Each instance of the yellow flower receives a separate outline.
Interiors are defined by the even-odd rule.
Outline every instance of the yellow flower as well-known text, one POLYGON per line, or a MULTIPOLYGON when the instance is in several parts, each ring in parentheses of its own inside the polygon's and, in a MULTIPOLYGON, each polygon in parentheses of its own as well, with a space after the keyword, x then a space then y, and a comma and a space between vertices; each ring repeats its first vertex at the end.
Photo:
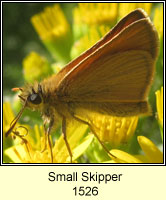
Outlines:
POLYGON ((35 52, 31 52, 29 55, 24 58, 23 63, 24 77, 27 82, 32 82, 41 80, 49 75, 51 75, 52 71, 50 65, 46 59, 47 58, 42 57, 38 54, 35 52))
POLYGON ((151 11, 152 5, 152 3, 119 3, 119 18, 122 18, 123 17, 129 13, 137 8, 141 8, 145 10, 149 16, 151 11))
POLYGON ((154 143, 150 140, 144 136, 138 136, 138 138, 137 138, 140 145, 145 154, 145 158, 146 157, 148 162, 151 163, 162 163, 163 161, 163 155, 162 153, 154 143))
POLYGON ((139 144, 145 155, 132 155, 123 151, 116 149, 112 149, 110 152, 117 158, 111 158, 114 160, 108 161, 106 162, 111 163, 163 163, 163 154, 153 142, 144 136, 138 136, 137 139, 139 144))
MULTIPOLYGON (((34 125, 34 129, 30 129, 30 128, 26 126, 26 128, 29 134, 25 136, 21 136, 25 133, 22 133, 21 125, 15 129, 11 135, 12 135, 16 138, 16 142, 14 143, 12 147, 6 149, 4 152, 14 163, 51 163, 51 155, 50 150, 48 144, 46 150, 42 152, 41 150, 43 149, 45 142, 44 133, 45 135, 43 126, 38 127, 40 126, 34 125)), ((73 161, 77 162, 76 161, 76 160, 79 156, 83 154, 92 141, 93 139, 93 135, 89 135, 85 138, 82 140, 83 137, 84 136, 87 129, 87 125, 83 125, 78 122, 74 120, 75 121, 68 121, 67 124, 68 124, 67 129, 67 138, 71 148, 73 155, 73 161)), ((54 142, 53 142, 51 136, 50 138, 52 142, 53 162, 56 163, 61 163, 70 162, 70 159, 69 154, 62 135, 54 142)), ((6 103, 4 107, 4 110, 6 110, 6 104, 8 107, 8 111, 12 113, 10 105, 6 103)), ((6 125, 9 129, 9 127, 5 122, 4 125, 4 132, 7 130, 6 125)), ((4 113, 4 119, 6 119, 9 113, 5 112, 4 113)))
POLYGON ((96 132, 99 137, 101 141, 108 142, 112 145, 110 146, 116 147, 122 144, 126 144, 132 137, 134 133, 137 126, 138 118, 139 117, 110 117, 104 116, 102 117, 94 117, 93 122, 96 128, 96 132))
MULTIPOLYGON (((82 140, 83 136, 84 136, 87 129, 88 128, 87 125, 81 124, 75 120, 67 120, 66 125, 67 123, 66 129, 68 142, 72 151, 73 155, 73 159, 75 159, 83 153, 86 149, 84 148, 80 148, 81 151, 79 152, 75 150, 74 149, 78 147, 78 146, 82 144, 79 144, 80 140, 82 140), (74 153, 75 151, 75 155, 74 153)), ((57 162, 59 163, 70 162, 70 159, 69 154, 67 150, 67 148, 65 144, 63 136, 61 136, 55 143, 54 147, 53 148, 53 153, 55 154, 57 162)), ((87 137, 83 142, 84 142, 87 140, 89 140, 88 144, 90 144, 91 143, 93 138, 91 137, 92 138, 87 137)), ((84 145, 82 146, 87 148, 88 146, 84 145)), ((85 142, 84 144, 86 144, 85 142)))
POLYGON ((59 4, 56 4, 52 7, 48 7, 44 9, 44 11, 38 14, 34 15, 31 19, 33 25, 42 40, 50 40, 64 36, 70 31, 70 28, 68 23, 62 10, 61 9, 59 4))
POLYGON ((155 10, 154 17, 153 21, 156 28, 159 34, 160 38, 164 37, 163 36, 163 6, 160 6, 160 8, 156 8, 155 10))
POLYGON ((110 28, 111 27, 115 24, 117 18, 118 10, 118 4, 116 3, 81 3, 74 9, 73 14, 74 22, 73 27, 73 31, 75 40, 77 40, 89 33, 89 28, 94 27, 92 28, 98 29, 98 27, 102 25, 107 26, 110 28))
MULTIPOLYGON (((48 145, 47 148, 43 153, 41 150, 44 145, 45 141, 44 142, 44 137, 41 137, 37 139, 35 144, 34 138, 30 137, 27 139, 21 140, 21 143, 13 146, 5 150, 5 154, 15 163, 51 163, 51 156, 48 145)), ((63 140, 63 136, 61 136, 55 143, 54 147, 53 148, 53 162, 56 163, 63 163, 70 162, 70 158, 65 144, 63 140)), ((75 162, 78 157, 81 156, 93 140, 93 135, 88 135, 88 136, 84 138, 83 142, 81 142, 77 147, 77 143, 78 143, 80 138, 79 137, 75 138, 76 142, 71 144, 74 146, 77 148, 73 148, 72 151, 73 156, 72 160, 75 162)), ((38 126, 35 126, 36 132, 43 131, 41 126, 40 131, 38 126)), ((69 143, 74 141, 72 140, 70 136, 68 139, 69 143)), ((72 134, 76 137, 78 129, 77 130, 77 131, 72 134)))
POLYGON ((52 7, 48 7, 42 12, 33 16, 31 19, 31 21, 35 29, 43 42, 51 53, 57 60, 62 62, 66 62, 70 61, 69 51, 70 51, 72 40, 70 27, 66 19, 64 14, 59 5, 60 4, 56 4, 52 7))
MULTIPOLYGON (((51 158, 50 153, 48 150, 48 149, 43 152, 41 152, 41 145, 44 146, 44 138, 39 135, 38 136, 39 131, 39 127, 36 125, 33 131, 29 132, 28 138, 26 137, 20 138, 20 141, 16 144, 9 148, 5 150, 5 154, 15 163, 49 163, 51 162, 51 158), (39 137, 35 138, 36 140, 36 142, 35 142, 33 137, 31 135, 31 134, 36 134, 34 135, 39 137), (36 128, 36 132, 35 130, 36 128)), ((40 132, 42 128, 43 127, 40 127, 40 132)), ((21 134, 20 132, 19 134, 21 134)))
POLYGON ((78 8, 77 6, 74 10, 74 23, 76 24, 80 24, 84 23, 90 25, 94 25, 99 24, 97 25, 104 24, 109 24, 115 21, 116 17, 117 17, 118 5, 117 3, 79 3, 78 8))
MULTIPOLYGON (((5 134, 9 129, 11 125, 11 123, 15 117, 15 116, 11 108, 11 106, 9 102, 5 102, 3 105, 3 148, 4 150, 10 146, 13 145, 18 144, 16 143, 20 142, 20 138, 19 137, 15 137, 15 135, 12 131, 12 133, 10 133, 11 137, 7 137, 6 139, 5 134), (13 137, 14 139, 14 140, 12 139, 13 137)), ((14 132, 19 132, 17 131, 21 130, 23 135, 25 134, 26 136, 27 131, 29 128, 29 126, 27 125, 23 125, 19 123, 17 123, 17 127, 14 130, 14 132), (23 127, 25 128, 22 128, 23 127)))
POLYGON ((159 90, 157 90, 156 94, 155 92, 156 96, 156 105, 157 109, 158 117, 159 122, 163 129, 163 87, 161 87, 161 91, 159 90))

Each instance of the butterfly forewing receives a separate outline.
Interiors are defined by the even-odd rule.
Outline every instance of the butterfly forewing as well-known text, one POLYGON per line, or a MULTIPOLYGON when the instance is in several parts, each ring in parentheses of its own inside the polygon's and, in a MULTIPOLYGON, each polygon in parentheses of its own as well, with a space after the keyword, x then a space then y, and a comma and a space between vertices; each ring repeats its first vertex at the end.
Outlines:
POLYGON ((149 108, 147 102, 147 95, 153 79, 154 69, 154 65, 158 52, 158 47, 159 45, 157 33, 149 18, 139 9, 131 13, 123 19, 100 41, 86 52, 81 55, 81 56, 70 63, 55 77, 54 85, 56 85, 56 93, 60 101, 65 102, 72 102, 72 106, 76 108, 80 106, 83 108, 100 112, 106 113, 114 115, 123 116, 127 115, 127 110, 129 110, 128 115, 134 115, 148 112, 149 108))
POLYGON ((127 26, 134 22, 147 17, 147 14, 141 9, 137 9, 130 13, 119 21, 119 23, 112 29, 100 40, 93 46, 83 53, 78 57, 65 66, 56 76, 55 81, 55 85, 61 81, 65 75, 69 72, 81 62, 96 51, 99 48, 109 41, 120 32, 127 26))
POLYGON ((130 102, 137 101, 143 101, 146 99, 148 91, 152 81, 154 72, 154 63, 157 55, 158 47, 158 43, 156 31, 153 28, 153 26, 148 19, 142 19, 130 25, 122 31, 115 37, 92 54, 81 62, 78 66, 74 68, 66 75, 61 83, 58 88, 58 93, 62 101, 66 101, 107 102, 126 101, 130 102))

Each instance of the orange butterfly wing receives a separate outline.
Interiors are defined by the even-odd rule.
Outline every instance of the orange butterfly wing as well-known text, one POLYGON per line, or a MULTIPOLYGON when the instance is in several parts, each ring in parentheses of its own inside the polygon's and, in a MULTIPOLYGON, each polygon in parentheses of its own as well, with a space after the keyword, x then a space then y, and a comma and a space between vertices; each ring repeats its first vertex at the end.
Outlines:
MULTIPOLYGON (((65 102, 70 102, 71 107, 75 109, 80 108, 91 110, 97 112, 109 114, 109 115, 124 116, 146 113, 150 110, 146 98, 153 78, 154 70, 154 65, 158 52, 159 45, 157 33, 149 18, 147 18, 145 14, 144 16, 142 10, 135 10, 143 16, 137 19, 129 22, 122 19, 122 21, 109 33, 100 41, 90 49, 79 57, 73 62, 74 66, 68 65, 62 70, 61 74, 65 73, 62 79, 58 83, 56 93, 60 101, 65 102)), ((128 15, 129 19, 135 18, 135 12, 133 12, 128 15)))
MULTIPOLYGON (((110 95, 110 101, 114 94, 111 87, 114 82, 120 79, 119 85, 124 84, 123 79, 123 75, 124 77, 134 76, 140 84, 142 80, 141 74, 137 74, 140 67, 140 72, 146 73, 146 79, 147 85, 149 85, 153 76, 154 70, 154 62, 157 56, 158 48, 158 40, 157 33, 154 29, 154 27, 148 19, 141 19, 131 24, 125 28, 116 36, 87 57, 83 60, 66 74, 63 79, 59 84, 57 92, 63 98, 64 93, 64 98, 69 97, 69 99, 74 100, 82 98, 86 95, 86 99, 91 98, 96 93, 98 87, 98 92, 101 96, 103 88, 100 86, 107 86, 107 94, 110 95), (128 66, 128 62, 132 62, 132 66, 128 66), (134 71, 129 74, 130 70, 134 71), (141 62, 143 66, 139 66, 141 62), (131 59, 130 56, 135 56, 131 59), (86 90, 86 94, 84 91, 81 90, 86 90), (121 71, 124 73, 119 72, 117 71, 121 71), (138 55, 136 55, 136 50, 138 55), (113 79, 111 82, 111 77, 113 79)), ((126 82, 128 84, 126 86, 130 84, 134 84, 134 82, 126 82)), ((140 85, 140 90, 143 90, 141 83, 140 85)), ((146 87, 145 92, 146 94, 146 87)))
POLYGON ((55 79, 56 83, 55 85, 59 83, 59 81, 61 81, 65 75, 77 65, 85 59, 90 55, 96 51, 96 50, 102 46, 107 42, 111 40, 117 34, 123 29, 127 26, 136 21, 147 17, 146 13, 141 9, 137 9, 130 13, 118 22, 114 28, 109 31, 106 35, 93 46, 86 51, 81 54, 80 56, 73 60, 68 64, 57 74, 55 79))

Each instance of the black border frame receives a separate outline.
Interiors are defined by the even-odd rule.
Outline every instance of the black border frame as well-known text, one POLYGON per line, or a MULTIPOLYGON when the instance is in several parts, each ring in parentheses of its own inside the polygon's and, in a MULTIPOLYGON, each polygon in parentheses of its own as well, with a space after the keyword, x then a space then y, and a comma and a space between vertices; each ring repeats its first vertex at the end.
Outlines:
MULTIPOLYGON (((127 164, 107 163, 61 163, 38 163, 40 164, 34 163, 7 163, 3 163, 3 82, 2 84, 3 76, 3 49, 3 36, 2 31, 1 32, 1 81, 1 134, 0 138, 1 146, 1 151, 0 166, 166 166, 165 159, 165 149, 166 151, 165 142, 165 100, 164 102, 165 96, 165 1, 93 1, 93 3, 101 3, 99 2, 106 3, 133 3, 139 3, 137 2, 144 3, 163 3, 163 56, 164 54, 163 61, 163 73, 163 83, 164 81, 163 87, 164 91, 163 96, 163 103, 164 101, 163 110, 163 122, 164 120, 163 127, 163 163, 145 163, 141 164, 137 163, 135 164, 131 163, 127 164)), ((92 1, 1 1, 1 30, 2 30, 3 26, 3 3, 30 3, 76 3, 83 2, 88 3, 92 3, 92 1)))

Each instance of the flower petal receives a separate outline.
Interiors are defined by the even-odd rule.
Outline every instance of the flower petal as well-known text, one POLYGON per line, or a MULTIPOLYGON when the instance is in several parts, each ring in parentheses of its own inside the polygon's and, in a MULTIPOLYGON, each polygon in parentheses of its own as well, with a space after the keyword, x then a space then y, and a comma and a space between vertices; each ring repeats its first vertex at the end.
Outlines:
POLYGON ((123 151, 116 149, 114 149, 109 152, 114 155, 116 158, 112 158, 114 157, 111 158, 117 163, 142 163, 142 161, 131 155, 123 151))
POLYGON ((142 149, 145 153, 149 160, 149 162, 154 163, 162 163, 163 161, 163 154, 152 141, 147 138, 143 136, 138 136, 137 139, 142 149))
MULTIPOLYGON (((72 154, 73 152, 73 160, 75 160, 83 154, 86 150, 93 140, 94 136, 95 135, 91 134, 87 136, 86 136, 81 144, 80 144, 74 149, 73 150, 72 154)), ((66 159, 68 163, 69 161, 70 163, 70 157, 69 157, 66 159)))

